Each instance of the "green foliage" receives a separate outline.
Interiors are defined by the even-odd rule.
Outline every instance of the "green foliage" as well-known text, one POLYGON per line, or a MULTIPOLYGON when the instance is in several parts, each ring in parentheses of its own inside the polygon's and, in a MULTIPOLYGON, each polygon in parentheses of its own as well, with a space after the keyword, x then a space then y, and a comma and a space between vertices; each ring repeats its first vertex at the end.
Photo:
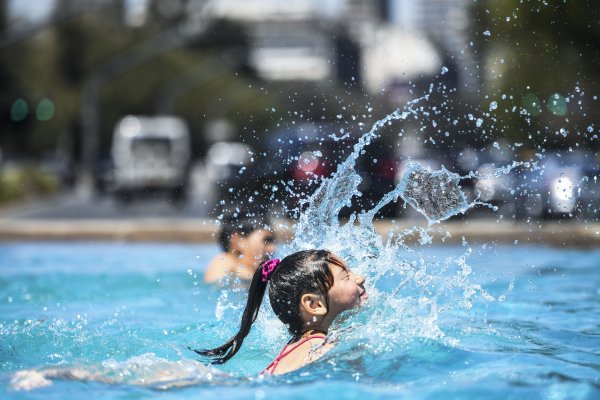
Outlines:
MULTIPOLYGON (((579 2, 524 0, 479 0, 473 7, 471 19, 474 44, 483 83, 480 101, 482 109, 496 118, 491 134, 523 141, 531 135, 535 144, 547 146, 598 145, 585 134, 589 126, 600 127, 598 112, 594 112, 600 101, 593 98, 600 90, 600 2, 591 0, 579 2), (565 127, 570 131, 567 136, 552 134, 565 127), (497 101, 498 108, 489 110, 491 101, 497 101)), ((248 36, 239 24, 215 20, 204 32, 181 48, 174 49, 120 74, 101 86, 99 93, 100 125, 100 154, 108 154, 113 128, 118 119, 128 114, 154 114, 158 112, 172 112, 185 118, 190 125, 197 156, 202 153, 206 140, 205 126, 213 119, 227 118, 235 124, 239 136, 252 144, 260 144, 264 135, 289 120, 335 121, 343 102, 346 113, 362 114, 366 104, 370 102, 383 112, 388 107, 383 100, 375 101, 359 91, 346 91, 331 84, 293 83, 268 83, 257 81, 245 63, 248 36), (184 89, 167 99, 170 86, 188 74, 184 89), (169 102, 167 111, 159 106, 169 102)), ((186 18, 184 7, 165 12, 166 6, 158 1, 151 1, 150 21, 142 28, 125 27, 119 14, 120 1, 107 1, 103 10, 83 14, 57 23, 31 37, 0 49, 0 83, 4 91, 0 99, 0 149, 8 156, 38 157, 57 150, 77 158, 81 152, 81 109, 83 88, 90 78, 110 61, 125 55, 186 18)))
POLYGON ((476 39, 475 47, 483 70, 482 78, 484 85, 482 108, 487 111, 490 101, 497 100, 498 108, 494 115, 497 119, 497 134, 515 139, 526 139, 530 133, 538 146, 551 147, 563 147, 581 145, 597 146, 597 142, 586 135, 587 127, 591 125, 599 126, 600 120, 598 113, 592 112, 600 103, 594 96, 600 93, 600 27, 600 2, 595 1, 523 0, 480 0, 473 9, 473 35, 476 39), (569 130, 567 137, 556 134, 561 128, 569 130), (522 111, 527 115, 518 115, 522 111), (516 112, 511 110, 516 105, 516 112))
MULTIPOLYGON (((142 28, 125 27, 114 7, 107 7, 101 11, 84 14, 52 26, 35 36, 0 50, 0 83, 4 88, 0 103, 4 116, 0 120, 0 147, 6 155, 37 157, 54 150, 63 143, 71 143, 70 148, 62 149, 77 159, 81 150, 81 108, 84 85, 93 74, 113 60, 129 53, 138 45, 146 42, 162 32, 173 28, 173 21, 163 18, 142 28)), ((128 114, 152 114, 163 111, 156 107, 168 86, 174 81, 205 64, 204 76, 189 82, 188 88, 175 97, 172 111, 189 121, 194 141, 202 143, 207 118, 214 116, 232 116, 240 128, 265 119, 270 96, 249 87, 252 77, 238 72, 242 65, 227 65, 222 61, 224 52, 231 48, 243 55, 246 38, 240 27, 229 22, 217 21, 205 33, 189 43, 187 47, 179 48, 149 60, 143 64, 115 76, 113 80, 101 86, 99 94, 100 128, 100 154, 108 154, 113 128, 118 119, 128 114), (214 80, 210 77, 215 71, 219 72, 219 78, 214 80), (261 97, 263 101, 243 101, 261 97)))
POLYGON ((31 166, 5 170, 0 170, 0 204, 13 203, 24 199, 37 198, 41 196, 46 196, 56 192, 58 188, 58 183, 56 177, 49 173, 42 171, 31 166))

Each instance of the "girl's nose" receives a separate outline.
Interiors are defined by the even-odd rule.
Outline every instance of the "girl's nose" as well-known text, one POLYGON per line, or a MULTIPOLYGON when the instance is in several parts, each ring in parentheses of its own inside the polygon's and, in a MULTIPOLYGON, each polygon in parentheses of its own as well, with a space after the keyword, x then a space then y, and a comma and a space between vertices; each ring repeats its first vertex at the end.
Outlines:
POLYGON ((355 278, 357 283, 360 284, 364 283, 365 281, 365 280, 364 276, 356 274, 356 278, 355 278))

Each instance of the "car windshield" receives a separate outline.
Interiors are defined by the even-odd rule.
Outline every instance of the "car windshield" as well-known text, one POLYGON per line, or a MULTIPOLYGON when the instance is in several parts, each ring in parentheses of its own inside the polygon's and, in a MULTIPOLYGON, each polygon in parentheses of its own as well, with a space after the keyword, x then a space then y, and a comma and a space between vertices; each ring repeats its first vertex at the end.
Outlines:
POLYGON ((131 147, 133 156, 137 159, 163 159, 169 157, 171 150, 171 142, 168 138, 158 137, 146 137, 142 138, 135 138, 132 142, 131 147))

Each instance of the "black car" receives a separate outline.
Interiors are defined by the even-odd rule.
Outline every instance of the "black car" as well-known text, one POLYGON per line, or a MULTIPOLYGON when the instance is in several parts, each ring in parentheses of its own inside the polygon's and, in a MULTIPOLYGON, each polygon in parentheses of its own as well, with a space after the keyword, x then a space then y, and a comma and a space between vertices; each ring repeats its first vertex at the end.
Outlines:
MULTIPOLYGON (((323 179, 331 176, 337 169, 339 164, 346 160, 360 136, 360 132, 345 131, 337 125, 328 123, 318 124, 307 123, 277 131, 269 138, 263 149, 255 152, 252 163, 239 168, 220 184, 219 197, 218 202, 224 207, 230 208, 242 203, 263 212, 280 213, 284 216, 296 218, 306 205, 306 201, 320 184, 323 179)), ((344 208, 341 213, 342 217, 371 208, 379 201, 384 194, 393 189, 396 167, 391 148, 379 141, 375 141, 366 147, 358 159, 355 168, 363 180, 359 188, 363 195, 354 199, 351 207, 344 208)), ((380 215, 391 216, 396 212, 394 206, 390 205, 381 210, 380 215)))

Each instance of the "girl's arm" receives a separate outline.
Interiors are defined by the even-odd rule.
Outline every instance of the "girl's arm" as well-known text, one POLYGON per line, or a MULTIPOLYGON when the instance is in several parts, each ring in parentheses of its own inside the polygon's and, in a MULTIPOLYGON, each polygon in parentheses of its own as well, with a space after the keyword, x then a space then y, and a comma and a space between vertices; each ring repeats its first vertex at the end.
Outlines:
POLYGON ((227 379, 231 377, 215 368, 208 366, 196 361, 187 360, 186 362, 170 361, 156 362, 150 370, 139 371, 126 378, 115 370, 97 369, 78 367, 64 367, 35 370, 25 370, 16 372, 10 383, 13 390, 20 390, 27 391, 51 385, 53 380, 89 381, 111 384, 124 384, 148 387, 159 390, 196 385, 208 382, 214 382, 220 379, 227 379))
POLYGON ((15 390, 23 390, 27 391, 51 385, 52 381, 50 379, 72 380, 89 381, 95 381, 109 383, 114 383, 110 379, 99 374, 88 371, 81 368, 51 368, 43 370, 28 370, 18 371, 11 380, 11 387, 15 390))

